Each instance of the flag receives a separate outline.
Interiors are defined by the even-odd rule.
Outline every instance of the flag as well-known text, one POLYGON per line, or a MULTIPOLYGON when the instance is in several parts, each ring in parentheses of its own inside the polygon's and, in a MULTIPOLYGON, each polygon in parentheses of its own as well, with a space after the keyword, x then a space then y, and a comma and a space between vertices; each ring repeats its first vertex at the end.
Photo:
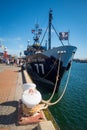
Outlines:
POLYGON ((33 29, 32 32, 33 33, 36 31, 33 29))
POLYGON ((62 40, 68 40, 68 32, 60 32, 59 35, 59 39, 62 40))
POLYGON ((38 29, 38 34, 41 34, 42 33, 42 29, 38 29))

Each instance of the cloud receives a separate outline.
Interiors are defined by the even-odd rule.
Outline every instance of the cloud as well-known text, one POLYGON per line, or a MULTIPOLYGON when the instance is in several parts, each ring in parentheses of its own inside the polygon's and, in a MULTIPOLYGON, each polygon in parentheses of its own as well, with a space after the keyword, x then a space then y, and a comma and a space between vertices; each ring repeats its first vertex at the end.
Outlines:
POLYGON ((1 38, 0 36, 0 40, 1 42, 8 41, 21 41, 23 39, 21 37, 9 38, 1 38))
POLYGON ((23 49, 24 46, 21 44, 19 46, 20 49, 23 49))
POLYGON ((0 38, 0 43, 4 42, 5 40, 6 39, 0 38))
POLYGON ((22 43, 24 42, 21 37, 17 37, 11 38, 7 37, 9 38, 1 38, 0 36, 0 39, 1 43, 0 44, 4 45, 5 47, 6 45, 8 54, 15 55, 15 53, 18 57, 20 54, 21 51, 23 56, 24 52, 24 45, 22 43))
POLYGON ((6 41, 21 41, 23 39, 20 37, 17 37, 13 38, 6 38, 6 41))
POLYGON ((21 37, 17 37, 12 40, 18 41, 21 41, 23 39, 21 37))
POLYGON ((15 55, 19 56, 20 51, 16 49, 8 49, 8 54, 15 55))

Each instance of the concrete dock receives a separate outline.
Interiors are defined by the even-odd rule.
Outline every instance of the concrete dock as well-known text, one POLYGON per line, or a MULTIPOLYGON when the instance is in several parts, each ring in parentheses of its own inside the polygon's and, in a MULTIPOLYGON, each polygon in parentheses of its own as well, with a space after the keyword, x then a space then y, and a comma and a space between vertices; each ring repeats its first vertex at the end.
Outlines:
MULTIPOLYGON (((59 127, 56 127, 55 129, 53 122, 52 124, 51 120, 47 120, 40 122, 31 124, 23 125, 19 125, 18 122, 18 103, 21 98, 22 92, 23 94, 23 89, 22 87, 23 83, 23 79, 22 74, 19 67, 15 66, 8 66, 4 64, 0 64, 0 130, 59 130, 59 127)), ((26 71, 24 71, 24 74, 26 82, 32 82, 32 80, 28 75, 26 71)))

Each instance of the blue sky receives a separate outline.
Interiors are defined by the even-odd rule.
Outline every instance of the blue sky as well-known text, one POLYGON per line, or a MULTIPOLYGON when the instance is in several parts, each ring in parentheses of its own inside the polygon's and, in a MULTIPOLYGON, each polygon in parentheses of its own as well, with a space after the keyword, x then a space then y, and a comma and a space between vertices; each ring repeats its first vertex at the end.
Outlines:
MULTIPOLYGON (((37 22, 43 31, 42 35, 43 34, 47 26, 48 22, 48 14, 50 7, 53 11, 53 24, 56 29, 57 32, 66 31, 70 31, 70 35, 69 40, 70 44, 77 46, 77 51, 75 55, 75 58, 87 58, 87 13, 87 0, 0 0, 0 44, 2 44, 6 47, 9 54, 15 54, 19 56, 19 55, 21 51, 23 56, 23 51, 26 49, 27 45, 27 41, 30 40, 30 44, 34 41, 32 40, 33 36, 31 32, 31 31, 34 27, 37 22)), ((54 33, 53 31, 52 34, 52 39, 53 37, 52 43, 52 47, 55 46, 61 45, 60 41, 58 39, 54 33)), ((0 52, 2 51, 0 48, 0 52)), ((67 43, 65 42, 64 42, 65 44, 67 43)))

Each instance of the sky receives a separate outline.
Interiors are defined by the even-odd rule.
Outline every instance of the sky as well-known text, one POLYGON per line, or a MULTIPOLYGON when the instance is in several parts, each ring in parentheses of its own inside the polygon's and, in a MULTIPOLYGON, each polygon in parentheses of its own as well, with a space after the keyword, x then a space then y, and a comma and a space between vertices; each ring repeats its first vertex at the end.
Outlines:
MULTIPOLYGON (((36 23, 38 23, 40 28, 42 28, 42 34, 41 39, 48 25, 48 17, 49 9, 51 8, 53 11, 53 18, 52 23, 58 33, 61 32, 65 32, 69 31, 69 44, 77 47, 77 51, 74 57, 76 58, 80 58, 82 59, 87 58, 87 0, 0 0, 0 44, 4 45, 7 49, 8 54, 10 54, 20 56, 20 51, 24 56, 24 50, 26 50, 28 44, 28 40, 30 45, 31 44, 33 43, 33 35, 31 32, 32 29, 34 29, 36 23)), ((52 47, 55 46, 55 47, 60 46, 61 46, 61 42, 59 41, 57 36, 56 36, 54 31, 52 31, 52 47)), ((4 52, 3 51, 0 47, 0 52, 4 52)), ((63 44, 67 44, 65 40, 63 44)), ((47 40, 47 37, 44 39, 47 40)))

